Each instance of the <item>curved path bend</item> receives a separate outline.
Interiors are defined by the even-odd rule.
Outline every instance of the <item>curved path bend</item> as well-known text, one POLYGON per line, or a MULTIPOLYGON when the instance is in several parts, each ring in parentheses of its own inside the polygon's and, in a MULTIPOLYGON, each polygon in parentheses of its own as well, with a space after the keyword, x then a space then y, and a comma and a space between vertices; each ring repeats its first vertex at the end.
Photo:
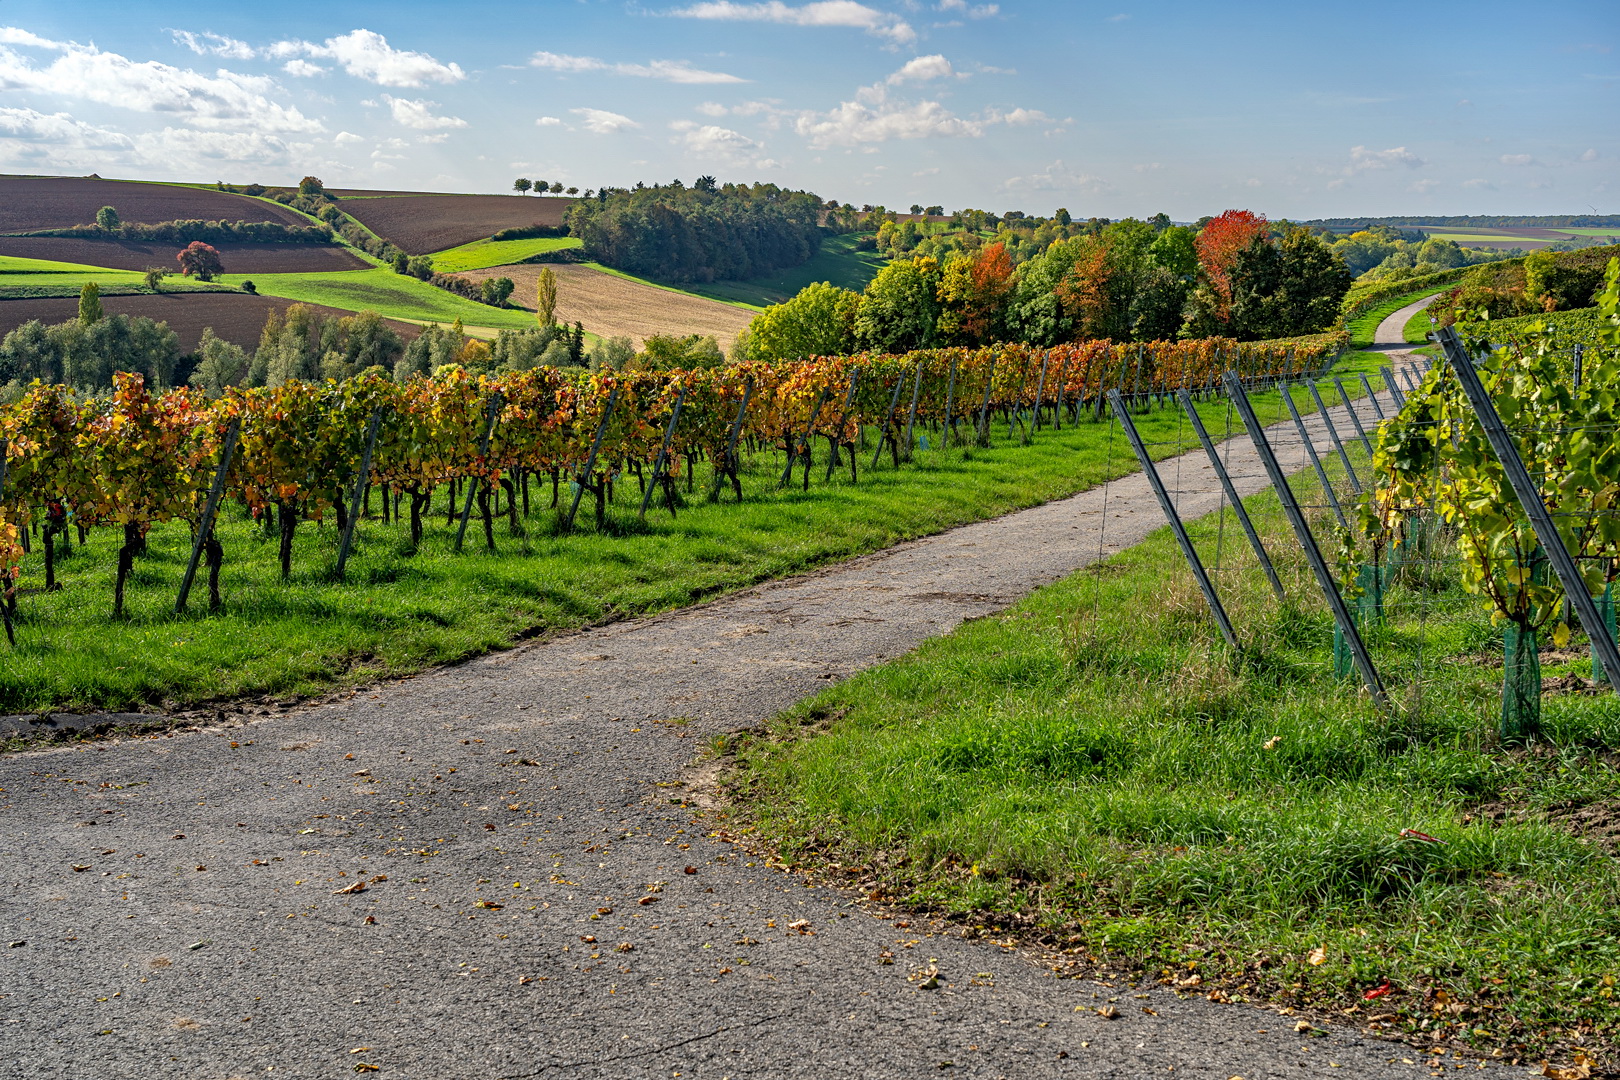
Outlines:
MULTIPOLYGON (((681 804, 681 774, 709 734, 759 722, 833 680, 910 648, 1140 539, 1162 522, 1140 474, 1069 499, 966 527, 688 610, 537 643, 322 705, 231 728, 10 755, 0 761, 0 1077, 332 1078, 376 1065, 378 1077, 429 1080, 558 1077, 1102 1077, 1274 1077, 1415 1075, 1412 1051, 1343 1029, 1304 1039, 1274 1013, 1054 977, 1014 950, 869 915, 850 893, 812 885, 712 836, 700 812, 681 804), (942 985, 921 990, 907 975, 936 962, 942 985), (1105 1022, 1093 1008, 1117 996, 1120 1018, 1105 1022)), ((1214 484, 1200 455, 1165 464, 1187 515, 1215 509, 1214 484)), ((1261 487, 1244 441, 1231 446, 1245 492, 1261 487)), ((1284 437, 1282 452, 1297 469, 1302 449, 1284 437)))

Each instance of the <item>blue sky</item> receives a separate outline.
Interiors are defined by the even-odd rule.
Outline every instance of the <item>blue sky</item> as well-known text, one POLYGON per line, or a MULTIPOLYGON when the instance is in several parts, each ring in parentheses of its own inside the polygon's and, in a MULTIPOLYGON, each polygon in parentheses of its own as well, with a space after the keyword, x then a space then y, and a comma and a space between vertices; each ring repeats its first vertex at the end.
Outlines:
POLYGON ((519 174, 587 188, 712 173, 724 180, 766 180, 854 203, 922 204, 1119 217, 1165 211, 1180 220, 1239 206, 1277 217, 1423 213, 1620 213, 1620 8, 1609 2, 1336 4, 1011 0, 458 0, 454 2, 91 3, 78 0, 0 0, 0 171, 283 184, 311 172, 333 186, 503 192, 519 174))

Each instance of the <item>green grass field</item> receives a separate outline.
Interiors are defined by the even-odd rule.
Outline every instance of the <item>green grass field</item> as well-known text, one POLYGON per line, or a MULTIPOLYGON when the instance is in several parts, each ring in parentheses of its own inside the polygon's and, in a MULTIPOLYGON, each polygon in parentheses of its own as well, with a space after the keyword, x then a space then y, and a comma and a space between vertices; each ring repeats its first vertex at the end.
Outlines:
MULTIPOLYGON (((98 267, 90 265, 0 256, 0 298, 41 298, 77 296, 86 283, 93 281, 102 287, 104 296, 148 292, 142 272, 98 267)), ((173 275, 164 279, 163 291, 210 291, 221 287, 173 275)))
POLYGON ((847 234, 825 238, 818 254, 802 265, 777 274, 749 281, 727 282, 682 286, 684 290, 713 299, 760 308, 789 299, 807 285, 823 281, 860 292, 888 261, 874 251, 860 251, 855 248, 859 235, 847 234))
MULTIPOLYGON (((1331 623, 1270 493, 1249 499, 1294 601, 1277 604, 1228 518, 1191 527, 1208 560, 1225 530, 1223 598, 1249 654, 1237 661, 1225 649, 1168 530, 1108 561, 822 693, 773 723, 764 737, 718 739, 714 751, 741 755, 728 780, 746 826, 788 862, 927 911, 951 913, 968 934, 1023 933, 1088 970, 1120 972, 1233 1000, 1273 1001, 1438 1045, 1442 1039, 1529 1060, 1551 1048, 1613 1049, 1620 954, 1620 866, 1605 847, 1579 840, 1559 819, 1573 807, 1620 806, 1613 756, 1620 748, 1620 703, 1614 695, 1547 697, 1544 741, 1519 750, 1495 742, 1501 642, 1476 598, 1460 595, 1454 573, 1442 569, 1401 578, 1389 595, 1391 623, 1368 637, 1399 710, 1387 720, 1330 670, 1331 623), (1439 842, 1402 837, 1409 828, 1439 842)), ((1585 651, 1546 661, 1545 675, 1591 674, 1585 651)))
MULTIPOLYGON (((775 489, 781 463, 763 454, 745 477, 743 505, 696 502, 675 520, 654 512, 643 527, 634 516, 635 484, 622 487, 607 532, 556 536, 545 489, 524 539, 511 538, 497 519, 497 553, 485 553, 475 524, 467 553, 452 556, 440 497, 419 554, 407 555, 402 528, 366 521, 346 586, 329 584, 336 530, 307 523, 299 528, 292 581, 279 583, 275 544, 234 508, 223 520, 225 613, 174 619, 170 611, 189 541, 185 525, 159 525, 150 533, 151 554, 137 562, 125 621, 111 618, 115 530, 92 530, 89 545, 62 562, 62 591, 41 594, 43 555, 37 546, 22 568, 18 648, 0 663, 0 713, 67 709, 118 709, 255 695, 306 692, 400 674, 501 647, 522 634, 661 610, 1082 490, 1135 467, 1128 450, 1107 424, 1085 423, 1039 434, 1028 447, 1009 444, 1002 423, 993 450, 920 450, 915 464, 870 472, 862 461, 860 483, 814 481, 809 492, 775 489)), ((1160 411, 1139 418, 1145 436, 1166 453, 1192 438, 1179 411, 1160 411)), ((1277 393, 1256 395, 1263 419, 1283 414, 1277 393)), ((1212 425, 1226 413, 1223 402, 1203 404, 1212 425)), ((1308 412, 1310 399, 1301 391, 1295 399, 1308 412)))
POLYGON ((365 270, 319 273, 258 274, 251 275, 227 274, 217 280, 236 287, 244 280, 252 280, 260 294, 319 304, 350 311, 373 310, 386 317, 419 322, 453 323, 459 317, 467 327, 520 329, 534 326, 533 315, 521 310, 501 309, 470 301, 416 279, 380 267, 365 270))
POLYGON ((483 240, 435 253, 431 256, 435 270, 445 274, 515 264, 542 253, 580 247, 582 242, 574 236, 501 241, 483 240))

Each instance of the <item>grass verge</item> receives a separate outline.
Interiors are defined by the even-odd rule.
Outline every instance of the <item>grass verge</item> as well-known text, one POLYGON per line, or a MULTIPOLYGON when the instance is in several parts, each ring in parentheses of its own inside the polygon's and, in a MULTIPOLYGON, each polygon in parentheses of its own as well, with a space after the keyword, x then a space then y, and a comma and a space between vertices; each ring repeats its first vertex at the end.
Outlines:
MULTIPOLYGON (((634 484, 622 484, 606 530, 556 536, 546 485, 524 538, 509 537, 497 518, 495 553, 485 552, 475 523, 464 555, 453 556, 441 493, 420 549, 412 554, 402 528, 369 520, 360 527, 348 585, 331 584, 336 529, 307 524, 298 529, 291 582, 278 582, 276 544, 234 508, 223 519, 225 610, 218 617, 169 613, 190 543, 184 524, 154 527, 148 555, 136 562, 124 621, 111 619, 116 531, 99 529, 58 568, 65 589, 41 594, 43 554, 37 545, 23 566, 17 647, 0 666, 0 713, 164 708, 265 694, 290 695, 367 682, 500 648, 523 636, 685 605, 693 601, 1074 493, 1135 468, 1129 449, 1110 425, 1091 423, 1040 432, 1028 447, 1009 442, 1003 421, 991 450, 924 450, 902 470, 862 468, 858 485, 841 476, 805 491, 776 489, 781 462, 769 453, 751 463, 742 505, 695 502, 672 521, 659 511, 638 523, 634 484)), ((1140 417, 1144 436, 1165 454, 1195 446, 1178 411, 1165 410, 1140 417)), ((1285 416, 1277 392, 1255 395, 1263 421, 1285 416)), ((1202 405, 1212 425, 1222 424, 1227 405, 1219 400, 1202 405)), ((1295 400, 1308 412, 1309 398, 1298 391, 1295 400)))
MULTIPOLYGON (((1269 491, 1248 500, 1295 603, 1277 604, 1228 518, 1203 520, 1189 529, 1209 559, 1224 529, 1223 598, 1248 652, 1238 659, 1224 649, 1167 529, 1137 547, 818 695, 759 732, 715 747, 739 755, 728 777, 736 816, 790 864, 861 887, 877 898, 952 916, 982 935, 1017 933, 1074 973, 1123 972, 1222 1000, 1270 1001, 1427 1046, 1451 1045, 1511 1060, 1614 1051, 1620 951, 1620 882, 1614 841, 1579 839, 1576 821, 1620 822, 1620 701, 1613 695, 1548 697, 1543 742, 1506 749, 1493 737, 1501 642, 1479 604, 1442 571, 1404 576, 1389 593, 1391 623, 1369 635, 1375 658, 1402 709, 1386 719, 1330 671, 1331 625, 1269 491)), ((1591 674, 1585 656, 1548 665, 1545 674, 1591 674)))

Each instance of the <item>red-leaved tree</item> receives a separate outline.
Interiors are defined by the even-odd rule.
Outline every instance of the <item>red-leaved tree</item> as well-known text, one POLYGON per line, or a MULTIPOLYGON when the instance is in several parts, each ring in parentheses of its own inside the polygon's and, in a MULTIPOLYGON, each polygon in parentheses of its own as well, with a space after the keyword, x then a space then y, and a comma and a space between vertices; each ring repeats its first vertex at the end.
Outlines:
POLYGON ((1224 319, 1229 315, 1232 293, 1231 270, 1239 254, 1257 237, 1265 237, 1269 234, 1268 219, 1249 210, 1226 210, 1208 222, 1195 240, 1200 267, 1218 295, 1220 317, 1224 319))
POLYGON ((225 271, 218 250, 205 242, 195 241, 178 253, 177 258, 184 276, 193 276, 203 281, 211 281, 216 276, 225 271))

